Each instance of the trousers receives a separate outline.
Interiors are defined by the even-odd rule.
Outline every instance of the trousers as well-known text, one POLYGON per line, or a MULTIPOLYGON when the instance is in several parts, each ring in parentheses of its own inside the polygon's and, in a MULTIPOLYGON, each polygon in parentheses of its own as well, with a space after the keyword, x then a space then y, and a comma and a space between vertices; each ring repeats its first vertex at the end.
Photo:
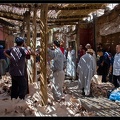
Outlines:
POLYGON ((63 70, 61 71, 57 71, 53 73, 52 87, 52 91, 54 99, 57 100, 61 99, 62 96, 63 98, 63 85, 65 77, 65 74, 63 70))
POLYGON ((24 76, 11 76, 12 80, 12 84, 11 93, 11 99, 14 98, 16 98, 16 100, 19 96, 20 99, 24 99, 27 91, 27 81, 24 76))

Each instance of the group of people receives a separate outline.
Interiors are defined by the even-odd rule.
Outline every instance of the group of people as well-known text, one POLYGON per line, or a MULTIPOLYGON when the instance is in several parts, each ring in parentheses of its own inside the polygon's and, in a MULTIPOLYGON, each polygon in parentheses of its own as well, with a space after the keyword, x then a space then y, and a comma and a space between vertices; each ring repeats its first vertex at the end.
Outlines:
POLYGON ((63 42, 61 42, 57 40, 56 39, 53 43, 53 47, 49 46, 48 51, 48 55, 52 61, 51 70, 52 68, 53 74, 52 84, 51 88, 53 92, 54 99, 57 101, 62 101, 60 100, 64 99, 63 89, 63 85, 65 78, 65 74, 75 80, 76 78, 76 74, 78 75, 79 79, 78 78, 79 84, 79 88, 84 91, 83 92, 86 96, 90 94, 90 81, 93 76, 96 72, 96 70, 95 53, 93 49, 92 50, 90 44, 87 44, 86 47, 87 50, 85 51, 80 45, 80 48, 82 48, 83 52, 79 51, 80 52, 79 57, 79 61, 80 62, 76 63, 77 59, 76 56, 76 52, 71 44, 67 50, 64 49, 63 42))
MULTIPOLYGON (((49 58, 47 62, 48 62, 52 61, 50 67, 52 71, 53 77, 51 81, 51 87, 53 94, 54 100, 56 101, 60 101, 64 99, 63 86, 65 78, 65 75, 68 76, 72 77, 72 79, 76 80, 76 76, 78 76, 78 85, 82 92, 82 95, 89 96, 90 96, 90 86, 92 77, 96 74, 101 75, 102 75, 102 82, 107 82, 106 78, 108 74, 110 74, 114 76, 109 80, 116 86, 114 87, 119 87, 120 85, 120 44, 116 45, 116 52, 115 56, 112 55, 109 50, 105 50, 102 48, 102 44, 98 44, 97 48, 97 52, 96 52, 92 49, 90 44, 86 44, 85 48, 85 50, 81 44, 79 48, 77 55, 78 55, 76 58, 76 52, 72 45, 68 46, 70 47, 66 49, 64 49, 64 41, 60 41, 56 40, 54 42, 53 40, 53 45, 48 45, 47 52, 48 56, 47 57, 49 58)), ((9 64, 9 72, 11 76, 12 80, 11 99, 15 98, 16 100, 19 96, 20 99, 25 99, 25 95, 29 92, 27 92, 28 88, 28 81, 26 76, 27 74, 26 66, 26 62, 27 56, 34 55, 38 55, 39 57, 39 48, 37 52, 37 53, 27 49, 27 45, 25 43, 25 39, 21 37, 16 37, 15 41, 17 45, 3 52, 6 57, 9 58, 10 63, 9 64)), ((40 58, 38 57, 36 60, 39 62, 40 58)))
MULTIPOLYGON (((63 49, 62 47, 62 51, 61 48, 63 45, 63 43, 61 47, 61 43, 59 46, 59 52, 61 52, 66 59, 66 62, 65 69, 63 69, 64 72, 66 76, 69 76, 73 78, 71 79, 75 79, 77 75, 78 77, 78 85, 82 92, 82 95, 89 96, 91 95, 90 86, 92 77, 97 74, 98 75, 102 75, 102 82, 111 82, 114 84, 115 88, 120 86, 120 61, 119 63, 120 58, 118 57, 120 54, 120 45, 116 45, 116 52, 115 56, 112 55, 110 51, 109 46, 107 49, 103 49, 102 45, 100 42, 97 46, 97 51, 95 52, 92 48, 90 44, 86 44, 85 49, 84 49, 82 45, 79 46, 79 50, 77 51, 78 56, 76 58, 76 52, 74 48, 70 44, 69 48, 66 49, 65 48, 63 53, 63 49), (109 81, 107 78, 108 74, 109 76, 109 81)), ((59 93, 60 93, 59 90, 59 84, 58 84, 54 85, 58 88, 58 91, 56 88, 56 94, 59 93)), ((58 66, 57 64, 61 63, 59 57, 56 65, 55 63, 53 66, 58 66)), ((56 77, 57 84, 58 83, 58 79, 62 78, 56 77)), ((53 64, 57 59, 56 57, 54 60, 53 58, 53 64)), ((52 50, 55 52, 53 48, 52 50)), ((62 84, 60 85, 63 85, 63 81, 62 84)), ((59 80, 62 81, 64 80, 59 80)), ((60 88, 62 88, 61 86, 60 88)), ((53 73, 54 75, 54 72, 53 73)))
POLYGON ((97 50, 96 54, 95 52, 92 48, 91 50, 91 46, 92 45, 88 44, 84 47, 87 48, 86 53, 84 49, 81 49, 82 47, 82 45, 80 45, 80 49, 78 52, 78 58, 77 71, 79 78, 78 78, 80 86, 79 84, 79 86, 82 91, 82 94, 88 96, 90 95, 90 85, 92 77, 96 74, 102 76, 102 82, 110 82, 114 84, 115 88, 116 88, 120 87, 120 56, 119 58, 120 52, 120 44, 116 45, 116 54, 114 55, 112 55, 110 50, 110 46, 106 46, 106 49, 103 49, 102 44, 103 43, 99 43, 97 46, 97 50), (81 52, 81 57, 80 55, 81 52))
POLYGON ((117 44, 116 47, 116 54, 114 55, 111 54, 110 47, 106 47, 108 48, 104 50, 102 47, 102 46, 101 42, 99 45, 98 43, 97 58, 97 73, 98 75, 102 75, 102 82, 106 82, 108 81, 114 84, 115 88, 116 88, 120 87, 120 44, 117 44))

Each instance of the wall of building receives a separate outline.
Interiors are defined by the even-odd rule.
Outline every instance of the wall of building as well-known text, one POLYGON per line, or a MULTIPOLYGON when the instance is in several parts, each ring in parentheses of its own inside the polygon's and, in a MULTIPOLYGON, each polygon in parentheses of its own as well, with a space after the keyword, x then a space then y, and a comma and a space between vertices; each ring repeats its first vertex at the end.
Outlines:
POLYGON ((94 31, 93 24, 91 23, 88 23, 84 24, 80 24, 79 31, 79 40, 80 44, 82 44, 84 48, 87 43, 91 44, 91 45, 94 50, 94 31))
POLYGON ((10 34, 9 30, 8 30, 5 28, 1 26, 0 29, 0 39, 1 41, 5 41, 5 48, 7 49, 13 46, 14 46, 14 36, 11 34, 10 34))
POLYGON ((101 16, 96 19, 96 27, 97 27, 96 31, 97 29, 96 34, 97 32, 96 36, 97 40, 95 41, 100 42, 103 44, 104 49, 108 46, 110 46, 112 54, 114 55, 116 51, 115 50, 116 45, 119 43, 120 43, 120 26, 119 28, 120 22, 120 5, 117 5, 113 10, 108 12, 101 16))
POLYGON ((4 27, 0 26, 0 40, 3 40, 3 28, 4 27))

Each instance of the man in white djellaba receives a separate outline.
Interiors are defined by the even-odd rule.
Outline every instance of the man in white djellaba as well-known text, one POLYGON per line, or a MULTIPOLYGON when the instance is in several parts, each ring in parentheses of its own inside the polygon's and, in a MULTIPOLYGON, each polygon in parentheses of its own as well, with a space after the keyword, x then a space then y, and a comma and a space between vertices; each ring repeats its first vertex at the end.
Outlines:
POLYGON ((89 96, 90 96, 90 86, 92 77, 96 74, 96 66, 95 62, 96 62, 93 56, 94 51, 92 50, 94 49, 89 49, 85 52, 87 53, 83 55, 80 59, 77 67, 78 81, 78 85, 79 87, 82 91, 82 95, 89 96))
MULTIPOLYGON (((92 49, 90 44, 88 42, 85 47, 87 50, 90 49, 92 49)), ((94 49, 93 52, 94 50, 93 56, 95 59, 96 62, 96 55, 94 49)))
POLYGON ((70 77, 72 80, 76 79, 76 55, 75 51, 71 45, 68 50, 67 59, 66 73, 66 75, 70 77))
POLYGON ((64 55, 60 49, 60 41, 55 40, 54 43, 53 41, 54 47, 56 49, 52 50, 48 48, 47 52, 49 57, 50 57, 51 60, 53 60, 53 64, 52 64, 51 68, 53 72, 53 78, 51 82, 52 82, 52 86, 50 87, 52 87, 52 91, 53 95, 55 101, 60 102, 63 98, 64 100, 63 87, 65 76, 64 70, 66 59, 64 55))

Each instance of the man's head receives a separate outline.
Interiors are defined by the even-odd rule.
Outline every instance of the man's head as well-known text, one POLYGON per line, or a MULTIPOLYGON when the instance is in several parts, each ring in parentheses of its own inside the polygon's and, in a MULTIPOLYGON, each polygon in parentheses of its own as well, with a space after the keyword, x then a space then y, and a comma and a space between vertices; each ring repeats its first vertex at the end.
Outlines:
POLYGON ((116 53, 120 53, 120 44, 119 44, 117 45, 116 46, 116 53))
POLYGON ((62 39, 60 42, 60 46, 63 47, 64 47, 64 41, 62 39))
POLYGON ((80 43, 79 48, 80 49, 84 48, 83 47, 80 43))
POLYGON ((25 41, 26 40, 22 37, 16 37, 15 40, 15 44, 16 42, 17 46, 21 46, 25 41))
POLYGON ((92 55, 94 54, 94 50, 92 49, 88 49, 86 52, 92 55))
POLYGON ((55 47, 60 47, 60 41, 56 40, 54 40, 53 43, 55 47))
POLYGON ((98 49, 97 51, 97 55, 102 56, 103 56, 103 50, 102 49, 98 49))
POLYGON ((89 44, 90 43, 86 44, 85 48, 87 49, 91 49, 91 45, 89 44))
POLYGON ((70 44, 69 49, 72 50, 73 48, 72 44, 71 46, 70 44))

